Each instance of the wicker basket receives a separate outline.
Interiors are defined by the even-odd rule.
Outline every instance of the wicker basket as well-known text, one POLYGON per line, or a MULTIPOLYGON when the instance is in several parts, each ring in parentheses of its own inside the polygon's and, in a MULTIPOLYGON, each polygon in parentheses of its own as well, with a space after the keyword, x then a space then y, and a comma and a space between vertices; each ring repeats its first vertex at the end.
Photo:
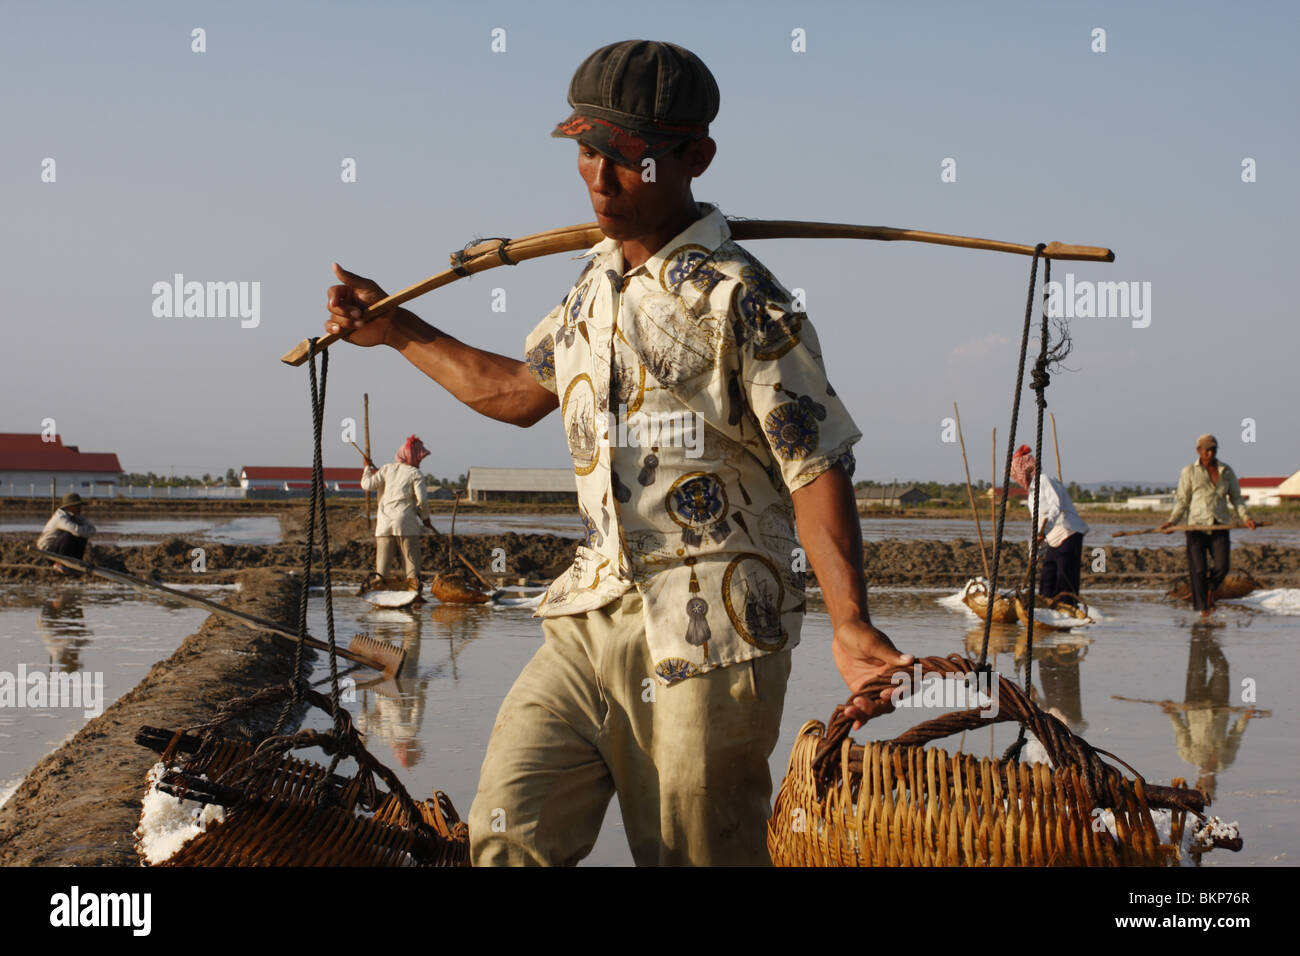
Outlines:
MULTIPOLYGON (((986 617, 988 605, 988 585, 984 580, 972 579, 967 585, 961 597, 966 606, 981 619, 986 617)), ((994 623, 1015 623, 1017 619, 1014 595, 1000 595, 994 600, 993 619, 994 623)))
MULTIPOLYGON (((800 729, 768 826, 768 847, 774 864, 784 866, 1149 866, 1177 864, 1187 813, 1203 810, 1206 797, 1177 780, 1175 788, 1149 785, 1135 772, 1130 780, 1056 718, 1038 709, 1013 683, 999 676, 997 715, 986 719, 977 709, 948 714, 921 724, 894 740, 857 746, 848 735, 852 722, 838 706, 828 724, 811 720, 800 729), (924 747, 927 741, 1006 719, 1018 721, 1032 731, 1048 753, 1053 765, 991 760, 924 747), (1171 810, 1169 843, 1159 840, 1151 815, 1152 807, 1171 810)), ((970 660, 954 655, 918 660, 923 675, 962 676, 975 670, 970 660)), ((890 672, 870 681, 859 694, 870 698, 891 687, 890 672)))
MULTIPOLYGON (((1226 575, 1221 585, 1210 594, 1211 600, 1232 599, 1239 599, 1262 586, 1248 571, 1232 571, 1226 575)), ((1185 575, 1177 581, 1166 596, 1171 599, 1185 601, 1192 601, 1191 587, 1185 575)))
MULTIPOLYGON (((442 791, 422 803, 413 801, 392 772, 368 753, 345 710, 342 733, 303 730, 293 735, 255 743, 146 727, 139 732, 136 742, 161 752, 163 770, 156 784, 168 796, 224 808, 221 820, 209 823, 159 866, 421 866, 452 867, 469 865, 468 829, 442 791), (331 754, 340 747, 358 763, 357 773, 349 778, 329 773, 329 768, 290 756, 288 750, 316 746, 331 754)), ((278 686, 236 703, 242 706, 276 700, 278 686)), ((306 691, 306 700, 326 710, 330 702, 314 691, 306 691)), ((215 725, 234 713, 226 711, 215 725)))

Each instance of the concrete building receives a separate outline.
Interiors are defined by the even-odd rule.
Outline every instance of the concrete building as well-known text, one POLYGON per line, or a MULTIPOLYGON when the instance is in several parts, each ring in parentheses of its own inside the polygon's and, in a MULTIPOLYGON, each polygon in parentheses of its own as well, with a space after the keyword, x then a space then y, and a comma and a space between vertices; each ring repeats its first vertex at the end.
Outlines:
POLYGON ((1124 506, 1124 510, 1172 511, 1175 496, 1170 492, 1169 494, 1155 494, 1127 497, 1124 506))
POLYGON ((918 504, 929 500, 929 496, 914 485, 889 484, 855 489, 855 497, 859 504, 869 506, 897 506, 918 504))
MULTIPOLYGON (((245 466, 239 473, 240 484, 247 496, 252 497, 280 492, 289 495, 306 495, 311 491, 312 467, 266 466, 245 466)), ((327 493, 363 494, 359 479, 363 468, 357 467, 322 468, 327 493)))
POLYGON ((576 479, 572 468, 498 468, 470 467, 467 481, 467 497, 470 502, 506 501, 529 502, 566 502, 577 505, 576 479))
POLYGON ((64 445, 59 434, 48 441, 39 433, 0 433, 0 495, 43 496, 60 496, 73 491, 87 498, 113 496, 123 471, 115 453, 82 453, 77 446, 64 445))

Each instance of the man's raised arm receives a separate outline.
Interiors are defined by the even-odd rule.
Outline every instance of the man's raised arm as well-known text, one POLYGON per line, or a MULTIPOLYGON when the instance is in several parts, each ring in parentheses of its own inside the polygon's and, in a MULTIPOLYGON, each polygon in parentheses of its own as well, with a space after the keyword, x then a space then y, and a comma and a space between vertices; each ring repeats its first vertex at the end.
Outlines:
POLYGON ((327 297, 330 316, 326 323, 327 332, 352 332, 347 341, 362 348, 385 344, 401 353, 410 362, 467 406, 490 418, 524 427, 530 427, 558 406, 557 396, 534 381, 525 362, 475 348, 443 333, 402 307, 367 320, 361 317, 364 307, 385 297, 385 292, 373 281, 348 272, 335 264, 334 271, 343 284, 329 287, 327 297))

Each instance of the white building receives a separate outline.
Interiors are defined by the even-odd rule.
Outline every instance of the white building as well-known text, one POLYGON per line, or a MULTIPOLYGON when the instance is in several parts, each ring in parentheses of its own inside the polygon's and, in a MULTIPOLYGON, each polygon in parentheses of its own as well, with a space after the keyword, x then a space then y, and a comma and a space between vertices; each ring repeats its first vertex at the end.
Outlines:
POLYGON ((1155 494, 1127 497, 1124 507, 1126 510, 1171 511, 1174 505, 1175 495, 1171 494, 1155 494))
POLYGON ((471 466, 467 479, 467 497, 470 502, 503 501, 540 502, 553 501, 577 503, 576 478, 572 468, 490 468, 471 466))

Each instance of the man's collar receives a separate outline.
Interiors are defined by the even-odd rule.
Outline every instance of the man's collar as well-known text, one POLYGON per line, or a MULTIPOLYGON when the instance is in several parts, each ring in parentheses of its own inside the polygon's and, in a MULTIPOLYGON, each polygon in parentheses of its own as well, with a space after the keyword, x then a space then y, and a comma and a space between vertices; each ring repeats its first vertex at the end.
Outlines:
MULTIPOLYGON (((696 246, 711 254, 732 236, 727 220, 714 204, 700 202, 696 204, 700 216, 684 230, 668 242, 635 271, 643 268, 652 276, 659 278, 666 260, 671 253, 685 245, 696 246)), ((602 260, 609 256, 616 256, 622 265, 621 242, 607 237, 590 249, 583 257, 594 257, 602 260)))
POLYGON ((699 216, 693 223, 658 250, 643 265, 649 274, 660 281, 663 286, 671 291, 708 257, 730 238, 731 233, 725 218, 716 206, 706 203, 696 203, 699 216), (684 246, 693 246, 690 264, 683 263, 684 274, 677 276, 676 282, 666 282, 665 270, 666 260, 684 246))

